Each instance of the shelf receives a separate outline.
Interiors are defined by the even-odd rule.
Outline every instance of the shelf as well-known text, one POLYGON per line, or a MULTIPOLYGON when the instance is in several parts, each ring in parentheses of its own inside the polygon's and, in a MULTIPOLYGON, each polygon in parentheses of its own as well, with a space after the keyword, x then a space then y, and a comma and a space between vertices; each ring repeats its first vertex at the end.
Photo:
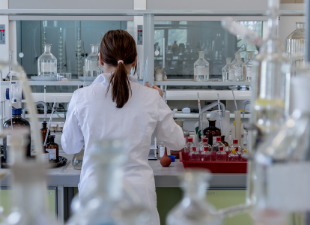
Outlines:
MULTIPOLYGON (((35 81, 29 80, 28 82, 30 86, 64 86, 80 86, 84 84, 89 85, 93 82, 91 81, 86 81, 84 82, 79 80, 61 81, 35 81)), ((2 81, 0 85, 9 86, 10 82, 8 81, 2 81)))
POLYGON ((183 80, 175 79, 177 80, 159 81, 155 81, 154 84, 157 85, 177 86, 247 86, 251 85, 251 82, 224 82, 220 81, 216 82, 217 81, 205 82, 197 82, 190 80, 183 80))
MULTIPOLYGON (((178 112, 175 112, 173 117, 175 118, 186 119, 198 119, 198 115, 200 114, 196 113, 192 113, 186 114, 188 113, 183 113, 180 111, 176 111, 178 112)), ((243 118, 243 114, 241 112, 241 119, 245 118, 248 119, 250 118, 250 114, 245 114, 243 118)), ((230 116, 231 120, 233 118, 235 118, 235 114, 233 113, 231 113, 230 116)), ((211 117, 210 116, 210 113, 207 113, 207 118, 211 117)))
MULTIPOLYGON (((148 14, 152 14, 156 16, 228 16, 266 16, 266 10, 227 10, 220 9, 206 10, 188 10, 184 9, 180 10, 164 10, 160 9, 156 10, 144 10, 122 9, 63 9, 0 9, 0 15, 25 16, 143 16, 148 14)), ((297 16, 300 15, 304 15, 304 9, 300 9, 300 7, 294 8, 286 8, 280 7, 280 15, 293 15, 297 16)))
MULTIPOLYGON (((199 93, 200 99, 201 100, 217 100, 217 94, 219 94, 220 100, 234 100, 233 98, 232 91, 228 90, 170 90, 166 91, 166 100, 197 100, 197 93, 199 93)), ((236 100, 250 100, 251 98, 251 91, 234 91, 234 93, 236 100)))

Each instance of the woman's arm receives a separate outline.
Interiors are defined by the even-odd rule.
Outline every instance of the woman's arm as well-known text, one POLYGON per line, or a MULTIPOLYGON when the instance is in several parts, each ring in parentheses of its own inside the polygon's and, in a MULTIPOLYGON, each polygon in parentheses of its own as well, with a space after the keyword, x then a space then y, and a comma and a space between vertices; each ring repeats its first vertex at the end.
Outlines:
POLYGON ((182 128, 178 125, 175 122, 173 118, 173 113, 166 103, 165 102, 159 95, 158 97, 158 120, 157 125, 154 132, 154 136, 159 140, 157 141, 163 141, 167 147, 171 149, 178 150, 183 148, 185 144, 185 141, 182 128))
POLYGON ((77 115, 78 115, 77 107, 78 93, 74 92, 71 99, 69 106, 65 123, 63 130, 63 133, 61 139, 61 144, 64 151, 68 154, 74 154, 80 152, 80 151, 84 145, 84 138, 79 124, 77 115))

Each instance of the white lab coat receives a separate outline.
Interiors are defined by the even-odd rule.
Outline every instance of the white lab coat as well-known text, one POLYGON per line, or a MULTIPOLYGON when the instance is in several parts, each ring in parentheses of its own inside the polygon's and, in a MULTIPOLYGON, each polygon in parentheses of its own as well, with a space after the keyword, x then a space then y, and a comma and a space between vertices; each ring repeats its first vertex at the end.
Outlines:
POLYGON ((86 191, 86 184, 92 179, 93 173, 93 166, 90 160, 90 154, 95 147, 96 140, 105 139, 113 139, 126 138, 130 140, 130 146, 125 150, 128 154, 128 161, 124 165, 124 179, 134 188, 141 198, 141 200, 151 212, 151 217, 148 225, 160 225, 157 209, 157 202, 156 198, 154 176, 152 168, 148 165, 148 156, 150 148, 151 137, 153 133, 157 139, 162 141, 171 149, 182 149, 185 143, 182 130, 173 120, 173 113, 160 96, 157 90, 152 89, 139 84, 134 77, 129 76, 132 91, 132 95, 122 109, 116 108, 116 103, 112 102, 111 89, 106 96, 110 74, 101 74, 96 79, 92 85, 75 91, 70 102, 61 142, 63 150, 68 154, 74 154, 79 152, 85 144, 85 150, 82 169, 80 177, 79 192, 82 193, 86 191))

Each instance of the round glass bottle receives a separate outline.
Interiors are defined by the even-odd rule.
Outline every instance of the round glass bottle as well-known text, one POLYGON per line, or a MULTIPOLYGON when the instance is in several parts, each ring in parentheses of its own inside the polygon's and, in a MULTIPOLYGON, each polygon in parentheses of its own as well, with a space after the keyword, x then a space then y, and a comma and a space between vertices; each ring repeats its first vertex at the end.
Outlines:
POLYGON ((98 45, 94 44, 91 44, 91 53, 85 60, 85 76, 88 77, 97 77, 98 74, 97 73, 99 64, 98 61, 98 45))
POLYGON ((235 79, 237 81, 243 81, 243 63, 241 59, 240 52, 236 52, 235 55, 235 57, 236 61, 234 65, 235 79))
POLYGON ((207 139, 208 137, 208 142, 212 147, 213 143, 213 137, 220 136, 221 136, 221 130, 215 126, 216 120, 212 119, 207 120, 209 121, 209 127, 205 129, 204 129, 203 133, 206 137, 207 139))
POLYGON ((194 64, 194 81, 198 81, 196 82, 203 81, 208 81, 209 79, 209 63, 204 58, 204 51, 199 51, 199 58, 194 64))
POLYGON ((44 47, 44 51, 42 55, 38 58, 38 76, 57 76, 57 59, 51 52, 51 44, 45 44, 44 47))
POLYGON ((222 223, 222 218, 219 214, 215 214, 215 210, 212 205, 208 204, 205 199, 206 193, 208 186, 208 181, 211 177, 210 173, 209 173, 204 170, 188 170, 180 176, 181 181, 181 185, 184 193, 183 198, 168 214, 166 224, 169 225, 199 225, 203 224, 214 225, 218 225, 222 223))

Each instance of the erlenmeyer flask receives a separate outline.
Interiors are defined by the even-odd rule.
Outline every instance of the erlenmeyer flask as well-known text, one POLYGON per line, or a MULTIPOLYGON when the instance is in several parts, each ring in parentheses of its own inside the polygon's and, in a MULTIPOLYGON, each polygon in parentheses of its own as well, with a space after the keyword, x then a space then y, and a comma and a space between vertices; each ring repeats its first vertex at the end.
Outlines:
MULTIPOLYGON (((109 141, 105 140, 98 143, 96 150, 93 151, 91 156, 92 164, 94 167, 94 178, 92 181, 87 183, 87 191, 80 194, 79 198, 75 198, 71 207, 74 214, 66 225, 97 225, 101 224, 114 225, 145 225, 145 220, 148 214, 143 206, 138 204, 135 195, 130 196, 131 200, 126 194, 127 199, 123 195, 123 171, 122 166, 126 159, 126 154, 122 151, 125 147, 125 141, 115 140, 109 141)), ((125 184, 128 191, 131 187, 125 184)), ((130 192, 133 193, 132 189, 130 192)))
POLYGON ((167 217, 167 225, 203 225, 207 224, 210 225, 217 225, 221 224, 222 220, 221 216, 215 213, 215 209, 209 204, 205 201, 206 192, 208 185, 207 181, 211 178, 211 174, 206 170, 188 170, 180 176, 181 181, 182 179, 183 198, 180 203, 175 206, 169 213, 167 217))

